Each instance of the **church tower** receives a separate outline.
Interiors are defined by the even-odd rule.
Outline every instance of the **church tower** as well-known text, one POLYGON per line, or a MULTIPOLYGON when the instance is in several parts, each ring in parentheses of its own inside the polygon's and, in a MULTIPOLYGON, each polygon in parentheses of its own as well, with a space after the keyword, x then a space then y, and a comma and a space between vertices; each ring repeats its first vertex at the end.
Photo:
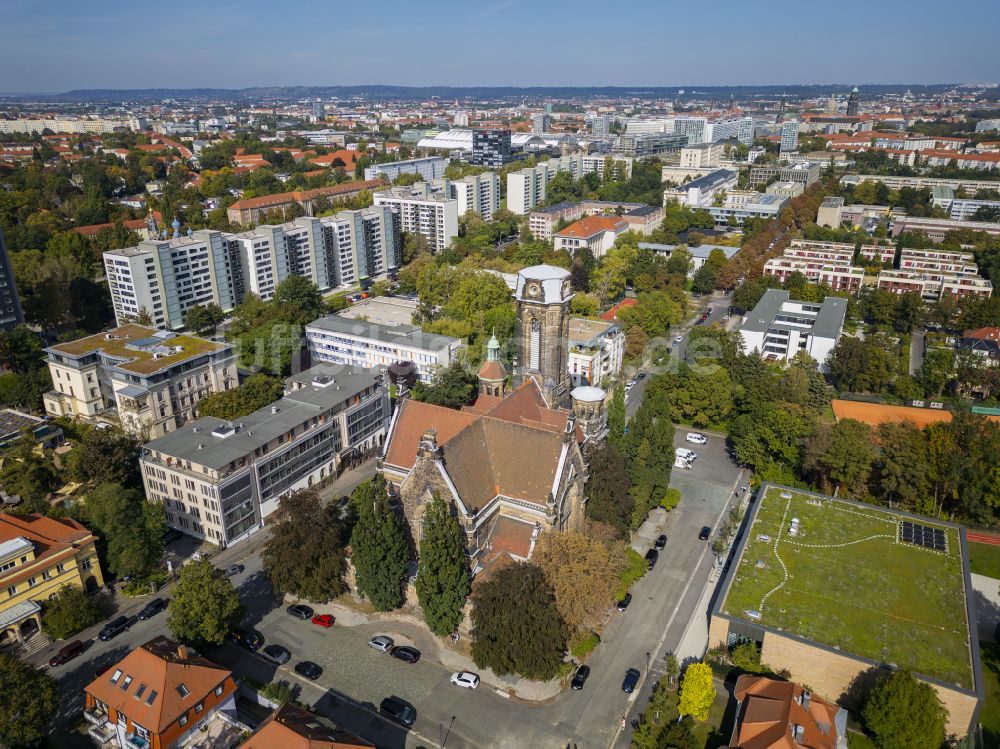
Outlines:
POLYGON ((557 407, 565 399, 569 389, 568 355, 569 307, 573 295, 569 270, 547 265, 539 265, 524 269, 518 273, 515 295, 517 311, 517 330, 518 350, 517 373, 519 383, 531 378, 536 380, 545 395, 550 407, 557 407))
POLYGON ((487 359, 482 365, 478 373, 480 394, 498 397, 504 397, 507 372, 503 364, 499 359, 500 344, 496 338, 494 333, 487 345, 487 359))
POLYGON ((856 85, 852 90, 848 98, 847 105, 847 115, 853 117, 859 115, 859 91, 856 85))

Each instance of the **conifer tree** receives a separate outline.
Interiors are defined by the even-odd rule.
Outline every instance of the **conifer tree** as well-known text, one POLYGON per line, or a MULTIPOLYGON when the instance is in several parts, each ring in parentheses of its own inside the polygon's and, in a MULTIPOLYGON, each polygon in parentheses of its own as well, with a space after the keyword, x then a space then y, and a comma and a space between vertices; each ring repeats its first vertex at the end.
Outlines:
POLYGON ((416 587, 418 598, 424 612, 425 619, 431 631, 441 637, 456 630, 462 617, 462 611, 470 590, 470 576, 464 548, 462 531, 457 520, 451 513, 449 507, 438 492, 434 492, 431 502, 427 508, 423 520, 423 532, 419 548, 419 567, 416 587))
POLYGON ((409 558, 407 534, 401 517, 391 506, 386 490, 386 480, 379 474, 355 489, 352 501, 358 513, 358 520, 351 534, 352 561, 356 571, 356 582, 359 593, 367 597, 378 610, 386 611, 398 608, 404 601, 403 592, 409 558))

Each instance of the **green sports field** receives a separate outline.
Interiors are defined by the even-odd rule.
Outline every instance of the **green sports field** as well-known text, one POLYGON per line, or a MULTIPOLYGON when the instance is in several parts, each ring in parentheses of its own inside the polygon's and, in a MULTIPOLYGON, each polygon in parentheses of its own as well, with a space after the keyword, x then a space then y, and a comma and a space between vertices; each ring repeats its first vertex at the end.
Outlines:
POLYGON ((970 689, 973 681, 958 530, 919 519, 915 522, 944 532, 945 551, 937 551, 900 540, 899 525, 904 518, 884 509, 769 486, 757 511, 722 609, 724 613, 794 634, 853 654, 888 663, 970 689), (792 517, 799 520, 798 535, 789 535, 792 517), (756 620, 748 612, 760 612, 756 620))

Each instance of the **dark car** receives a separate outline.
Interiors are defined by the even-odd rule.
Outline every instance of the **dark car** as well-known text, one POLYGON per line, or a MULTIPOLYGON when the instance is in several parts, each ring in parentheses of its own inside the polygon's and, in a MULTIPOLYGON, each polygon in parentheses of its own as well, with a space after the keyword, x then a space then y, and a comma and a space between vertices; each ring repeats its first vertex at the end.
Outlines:
POLYGON ((310 661, 302 661, 297 663, 294 668, 295 672, 311 680, 315 680, 322 674, 323 670, 318 664, 310 661))
POLYGON ((635 380, 638 381, 642 380, 646 377, 646 373, 641 371, 635 375, 635 380))
POLYGON ((667 537, 664 533, 658 536, 655 542, 654 547, 655 550, 659 551, 664 549, 667 543, 667 537))
POLYGON ((238 575, 242 573, 245 569, 244 565, 240 564, 234 564, 225 568, 223 572, 224 576, 229 577, 233 577, 238 575))
POLYGON ((645 558, 648 564, 648 568, 651 569, 654 567, 658 559, 658 552, 655 548, 651 548, 646 552, 645 558))
POLYGON ((125 616, 120 616, 107 623, 98 635, 98 639, 102 641, 108 641, 127 629, 129 624, 129 619, 125 616))
POLYGON ((416 663, 420 657, 420 651, 410 646, 395 646, 390 651, 390 655, 393 657, 408 663, 416 663))
POLYGON ((699 533, 699 540, 705 541, 709 539, 712 531, 710 527, 704 526, 699 533))
POLYGON ((411 727, 415 721, 416 717, 416 710, 411 704, 401 698, 395 696, 391 696, 382 700, 379 707, 380 714, 407 727, 411 727))
POLYGON ((262 653, 267 659, 279 665, 286 663, 290 660, 290 651, 282 646, 275 644, 271 644, 262 649, 262 653))
POLYGON ((617 602, 616 607, 619 612, 625 611, 629 606, 632 599, 632 594, 627 592, 622 599, 617 602))
POLYGON ((622 684, 622 690, 627 693, 632 693, 637 685, 640 677, 640 670, 633 668, 626 670, 626 674, 622 684))
POLYGON ((590 671, 590 667, 586 665, 581 665, 577 670, 571 682, 572 689, 577 690, 581 690, 589 677, 590 671))
POLYGON ((255 652, 260 649, 264 642, 264 637, 260 633, 253 630, 250 631, 236 630, 227 635, 227 639, 232 643, 253 652, 255 652))
POLYGON ((78 656, 85 648, 84 643, 79 640, 74 640, 61 648, 49 661, 49 666, 53 667, 65 664, 70 660, 78 656))
POLYGON ((166 609, 167 605, 167 601, 161 598, 154 598, 145 605, 138 613, 137 618, 140 620, 148 620, 160 612, 166 609))
POLYGON ((288 613, 302 620, 307 620, 313 618, 314 612, 312 608, 303 604, 295 604, 287 607, 287 613, 288 613))

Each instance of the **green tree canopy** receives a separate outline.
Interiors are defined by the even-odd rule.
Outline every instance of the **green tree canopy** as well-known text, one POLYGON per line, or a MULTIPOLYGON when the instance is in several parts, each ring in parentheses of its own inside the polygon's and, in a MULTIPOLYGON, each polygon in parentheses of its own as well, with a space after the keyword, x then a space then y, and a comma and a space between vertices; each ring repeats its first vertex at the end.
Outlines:
POLYGON ((716 695, 711 668, 708 664, 703 662, 689 665, 685 671, 681 683, 678 707, 679 714, 685 717, 689 715, 698 721, 706 720, 716 695))
POLYGON ((530 679, 545 680, 554 678, 566 650, 568 631, 556 605, 554 592, 545 580, 543 571, 536 565, 518 562, 495 571, 486 581, 479 584, 473 595, 472 630, 472 657, 478 666, 491 669, 498 675, 514 673, 530 679))
POLYGON ((470 574, 464 546, 464 534, 448 503, 435 491, 425 511, 422 522, 422 535, 419 546, 419 567, 415 587, 428 627, 439 636, 449 634, 458 628, 470 589, 470 574))
POLYGON ((142 484, 138 469, 138 461, 142 445, 141 441, 129 433, 117 428, 98 429, 92 428, 87 430, 81 442, 71 454, 69 464, 73 478, 80 482, 98 484, 109 483, 131 488, 140 488, 142 484))
POLYGON ((873 735, 880 749, 939 749, 944 742, 947 712, 933 687, 926 683, 918 680, 908 671, 900 670, 880 679, 872 689, 862 713, 868 729, 873 735))
POLYGON ((235 420, 267 406, 283 396, 283 383, 281 379, 261 373, 249 375, 242 384, 233 389, 211 393, 200 401, 197 406, 199 416, 210 416, 225 420, 235 420))
POLYGON ((93 598, 87 595, 80 586, 64 585, 55 595, 43 603, 42 619, 45 632, 55 639, 64 640, 101 620, 103 615, 93 598))
POLYGON ((474 374, 466 369, 462 362, 456 360, 447 367, 439 370, 435 373, 433 384, 428 385, 419 381, 414 386, 411 392, 411 396, 414 400, 458 409, 472 401, 476 391, 478 381, 474 374))
POLYGON ((841 487, 857 496, 866 494, 866 482, 875 458, 875 450, 872 440, 871 428, 867 424, 851 419, 844 419, 833 424, 822 424, 806 442, 803 457, 803 468, 813 476, 818 484, 826 490, 836 487, 841 487))
POLYGON ((197 560, 181 566, 177 584, 168 605, 169 618, 167 624, 172 635, 179 641, 195 645, 204 644, 219 645, 242 617, 243 609, 236 591, 228 578, 208 560, 197 560))
POLYGON ((225 314, 220 306, 214 303, 210 303, 203 305, 197 305, 189 308, 184 317, 184 325, 186 329, 201 335, 208 335, 214 333, 217 327, 225 318, 225 314))
POLYGON ((108 568, 114 575, 142 577, 156 570, 162 562, 164 547, 164 522, 162 505, 146 500, 140 491, 123 487, 119 484, 105 483, 98 485, 87 494, 84 510, 86 518, 98 531, 105 549, 108 568))
POLYGON ((403 589, 405 584, 409 554, 408 536, 401 517, 391 505, 386 490, 386 480, 379 474, 358 486, 353 493, 351 500, 358 517, 351 534, 351 560, 355 567, 358 592, 369 598, 378 611, 388 611, 399 607, 404 601, 403 589))
POLYGON ((609 443, 602 443, 593 448, 589 456, 590 476, 586 486, 588 500, 586 506, 586 515, 588 519, 608 524, 617 531, 621 537, 625 537, 630 529, 634 501, 630 493, 631 483, 626 464, 622 456, 609 443))
POLYGON ((58 705, 56 681, 43 671, 25 662, 0 654, 0 740, 13 749, 19 749, 37 746, 45 736, 58 705))

